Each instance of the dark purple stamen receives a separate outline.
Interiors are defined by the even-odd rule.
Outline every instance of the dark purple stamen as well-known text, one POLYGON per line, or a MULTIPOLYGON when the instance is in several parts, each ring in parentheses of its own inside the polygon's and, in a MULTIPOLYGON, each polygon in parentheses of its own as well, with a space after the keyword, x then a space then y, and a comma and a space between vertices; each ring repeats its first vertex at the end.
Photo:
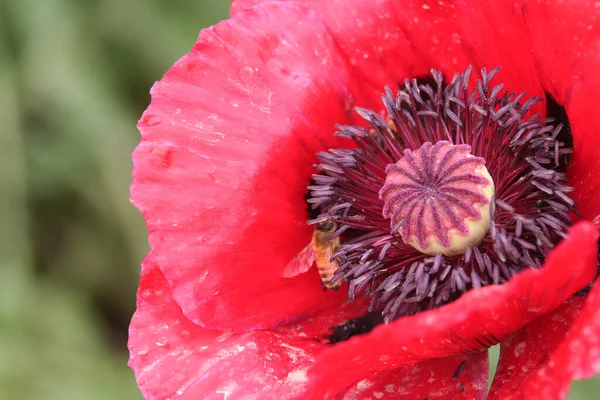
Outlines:
POLYGON ((339 149, 318 153, 320 161, 310 187, 311 196, 307 201, 319 214, 311 223, 328 219, 337 222, 341 244, 335 257, 339 265, 335 278, 349 282, 349 295, 352 299, 362 292, 371 297, 370 310, 382 313, 386 321, 442 305, 457 298, 466 290, 505 282, 525 267, 540 267, 548 253, 565 234, 571 224, 570 213, 577 211, 569 194, 573 189, 567 185, 562 163, 571 151, 558 138, 562 127, 529 112, 539 99, 523 100, 524 96, 502 92, 502 85, 489 86, 498 68, 488 74, 484 69, 475 89, 468 90, 469 70, 457 76, 444 88, 441 73, 431 72, 436 85, 418 85, 416 81, 405 81, 405 87, 394 96, 388 87, 382 98, 388 120, 370 110, 358 109, 358 113, 370 123, 369 128, 340 125, 338 135, 353 139, 356 149, 339 149), (448 229, 441 221, 456 224, 450 231, 464 232, 464 215, 468 214, 474 203, 484 203, 490 216, 489 226, 481 240, 469 244, 462 253, 424 253, 405 243, 405 223, 414 228, 415 236, 427 239, 433 231, 443 245, 448 229), (442 151, 445 142, 462 148, 467 145, 475 159, 483 160, 495 187, 494 198, 474 200, 480 193, 470 187, 455 187, 461 180, 474 178, 452 166, 457 163, 442 151), (424 182, 432 187, 439 207, 429 208, 429 215, 410 204, 421 195, 424 182), (399 167, 389 167, 405 177, 385 188, 388 165, 400 162, 399 167), (425 154, 436 162, 419 159, 415 152, 426 144, 425 154), (407 190, 405 198, 397 192, 402 188, 407 190), (423 230, 428 220, 431 231, 423 230), (386 204, 393 197, 396 205, 386 204))

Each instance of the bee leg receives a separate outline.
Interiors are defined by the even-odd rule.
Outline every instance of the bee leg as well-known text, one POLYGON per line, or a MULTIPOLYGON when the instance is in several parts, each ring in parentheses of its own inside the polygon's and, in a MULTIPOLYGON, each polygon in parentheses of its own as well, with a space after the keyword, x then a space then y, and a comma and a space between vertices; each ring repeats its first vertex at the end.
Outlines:
POLYGON ((327 291, 327 287, 321 280, 321 284, 323 292, 326 292, 327 291))

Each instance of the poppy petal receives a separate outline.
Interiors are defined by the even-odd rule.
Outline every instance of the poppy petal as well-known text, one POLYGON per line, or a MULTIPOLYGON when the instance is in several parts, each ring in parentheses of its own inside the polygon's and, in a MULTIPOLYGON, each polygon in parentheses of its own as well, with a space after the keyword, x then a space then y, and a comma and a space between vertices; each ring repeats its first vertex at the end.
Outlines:
POLYGON ((138 306, 130 327, 129 347, 131 356, 129 364, 136 374, 137 381, 144 397, 149 400, 176 399, 207 399, 227 397, 233 399, 247 398, 248 394, 259 394, 267 385, 271 385, 274 391, 278 391, 277 387, 283 385, 292 393, 298 388, 302 392, 305 379, 305 368, 312 358, 310 350, 290 346, 283 348, 281 343, 272 333, 254 332, 238 335, 231 332, 212 331, 197 326, 186 318, 172 298, 168 285, 161 271, 154 265, 144 264, 138 295, 138 306), (263 353, 273 351, 275 356, 268 359, 263 353), (293 352, 295 359, 287 355, 293 352))
POLYGON ((376 399, 397 400, 427 399, 427 398, 443 400, 461 398, 477 400, 485 399, 488 383, 488 355, 486 351, 432 360, 423 363, 392 370, 386 370, 375 372, 371 377, 361 380, 346 392, 344 392, 343 400, 376 399))
POLYGON ((530 39, 531 52, 543 86, 549 91, 559 104, 565 107, 572 130, 574 152, 569 171, 572 184, 577 189, 573 196, 577 201, 579 209, 588 220, 600 215, 600 173, 600 149, 598 138, 600 134, 600 115, 597 111, 597 100, 600 95, 600 63, 599 59, 600 51, 600 3, 580 0, 566 2, 552 1, 530 2, 521 1, 514 4, 515 14, 520 17, 530 39))
POLYGON ((318 150, 345 145, 333 136, 334 123, 352 123, 353 96, 350 90, 353 81, 326 28, 314 14, 294 3, 259 5, 202 32, 192 51, 178 61, 152 89, 152 102, 138 124, 143 139, 133 154, 134 166, 131 199, 145 216, 154 253, 152 261, 158 264, 171 285, 175 299, 188 317, 197 324, 211 328, 228 328, 238 331, 273 326, 284 321, 299 319, 347 299, 344 293, 322 292, 316 269, 291 279, 283 278, 284 266, 310 241, 311 229, 305 224, 308 217, 304 197, 318 150))
MULTIPOLYGON (((514 11, 509 2, 501 1, 482 2, 478 1, 450 0, 442 2, 423 2, 388 0, 353 0, 350 6, 347 0, 298 0, 302 4, 315 10, 321 17, 348 60, 354 74, 360 77, 361 91, 367 99, 379 99, 383 86, 403 85, 405 78, 429 77, 431 68, 441 71, 447 80, 451 79, 454 73, 462 72, 471 64, 477 76, 484 66, 488 71, 500 65, 503 69, 496 83, 503 83, 508 91, 526 92, 528 96, 543 97, 543 92, 533 60, 528 40, 523 40, 525 29, 514 16, 514 11)), ((232 13, 261 2, 260 0, 235 0, 232 9, 232 13)), ((377 100, 372 107, 378 107, 377 100)))
MULTIPOLYGON (((523 388, 528 386, 525 382, 535 380, 535 376, 548 362, 550 357, 565 338, 581 310, 583 299, 579 298, 572 298, 555 310, 539 318, 503 341, 501 345, 501 353, 495 377, 490 392, 490 399, 509 399, 514 395, 518 398, 523 398, 524 394, 523 388)), ((552 384, 549 380, 541 387, 537 387, 529 394, 538 393, 544 398, 562 398, 565 396, 556 391, 562 386, 562 381, 552 384), (553 396, 547 397, 543 395, 545 385, 553 396)))
POLYGON ((527 270, 516 275, 506 284, 481 288, 466 293, 455 302, 431 311, 424 312, 414 316, 402 318, 390 324, 377 327, 369 335, 358 336, 324 351, 318 355, 314 366, 309 371, 309 377, 317 380, 312 397, 317 398, 323 393, 338 391, 378 370, 396 368, 421 362, 428 359, 453 356, 469 351, 480 350, 498 342, 533 320, 553 310, 590 282, 597 274, 597 241, 598 233, 593 223, 581 222, 572 227, 567 238, 550 253, 543 268, 536 270, 527 270), (329 374, 327 381, 321 379, 326 370, 329 374))
POLYGON ((129 365, 134 370, 139 386, 146 400, 179 399, 222 399, 226 393, 228 399, 286 399, 301 398, 307 382, 306 370, 314 360, 315 353, 328 345, 319 339, 325 332, 327 327, 356 316, 357 310, 352 303, 318 316, 276 331, 260 331, 238 334, 228 331, 209 330, 196 325, 186 318, 173 298, 169 285, 160 269, 154 264, 146 261, 142 267, 141 280, 138 293, 137 309, 131 322, 129 340, 130 358, 129 365))
MULTIPOLYGON (((169 285, 160 269, 154 264, 145 261, 142 269, 137 309, 131 323, 129 345, 131 357, 129 364, 134 371, 143 395, 148 400, 170 398, 174 399, 221 398, 226 393, 229 399, 255 398, 266 399, 302 399, 308 383, 306 371, 318 352, 330 346, 316 339, 323 336, 325 328, 352 317, 357 312, 348 303, 339 310, 330 312, 288 327, 281 327, 273 331, 257 331, 243 334, 205 329, 194 324, 185 317, 171 295, 169 285)), ((480 352, 435 360, 394 370, 378 371, 339 393, 346 399, 362 399, 368 394, 380 399, 382 393, 388 399, 423 398, 435 393, 437 398, 452 398, 459 394, 476 399, 482 398, 487 386, 487 352, 480 352)))
POLYGON ((600 97, 600 76, 597 72, 600 68, 600 63, 595 66, 595 71, 594 83, 582 82, 574 86, 571 92, 571 99, 566 108, 571 124, 573 139, 573 156, 569 166, 570 183, 577 189, 571 196, 577 201, 578 208, 585 218, 592 220, 600 217, 600 169, 600 115, 592 104, 592 99, 600 97))
POLYGON ((490 399, 507 399, 528 398, 561 399, 566 398, 572 380, 588 378, 600 372, 600 307, 600 284, 596 283, 587 298, 574 297, 554 311, 529 324, 502 343, 501 353, 496 376, 492 385, 490 399))

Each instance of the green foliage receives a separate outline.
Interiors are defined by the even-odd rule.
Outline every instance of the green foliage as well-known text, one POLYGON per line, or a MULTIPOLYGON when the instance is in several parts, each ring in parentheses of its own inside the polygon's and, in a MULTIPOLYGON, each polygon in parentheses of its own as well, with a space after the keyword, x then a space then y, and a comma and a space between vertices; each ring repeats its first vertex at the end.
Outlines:
POLYGON ((135 306, 135 298, 140 262, 147 251, 147 237, 142 217, 127 201, 131 177, 131 153, 140 138, 135 123, 149 102, 148 91, 176 59, 187 52, 194 42, 199 30, 228 16, 228 0, 43 0, 10 0, 0 4, 0 119, 3 128, 0 137, 0 263, 0 399, 49 400, 141 399, 132 373, 127 366, 126 336, 128 323, 135 306))
MULTIPOLYGON (((227 17, 229 0, 11 0, 0 3, 0 152, 0 325, 0 399, 51 400, 140 399, 131 370, 126 365, 126 332, 129 319, 134 310, 139 263, 148 249, 142 216, 127 201, 131 174, 131 153, 140 137, 134 125, 149 101, 148 89, 174 62, 191 47, 200 29, 227 17)), ((600 387, 600 379, 574 384, 572 399, 591 399, 600 387)))

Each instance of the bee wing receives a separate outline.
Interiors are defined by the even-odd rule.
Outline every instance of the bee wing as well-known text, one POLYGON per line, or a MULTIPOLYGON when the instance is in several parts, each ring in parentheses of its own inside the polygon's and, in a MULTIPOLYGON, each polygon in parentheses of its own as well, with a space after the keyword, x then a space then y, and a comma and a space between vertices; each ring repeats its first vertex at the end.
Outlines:
POLYGON ((283 277, 290 278, 306 272, 311 268, 315 261, 315 253, 311 242, 306 247, 299 252, 286 266, 283 272, 283 277))

